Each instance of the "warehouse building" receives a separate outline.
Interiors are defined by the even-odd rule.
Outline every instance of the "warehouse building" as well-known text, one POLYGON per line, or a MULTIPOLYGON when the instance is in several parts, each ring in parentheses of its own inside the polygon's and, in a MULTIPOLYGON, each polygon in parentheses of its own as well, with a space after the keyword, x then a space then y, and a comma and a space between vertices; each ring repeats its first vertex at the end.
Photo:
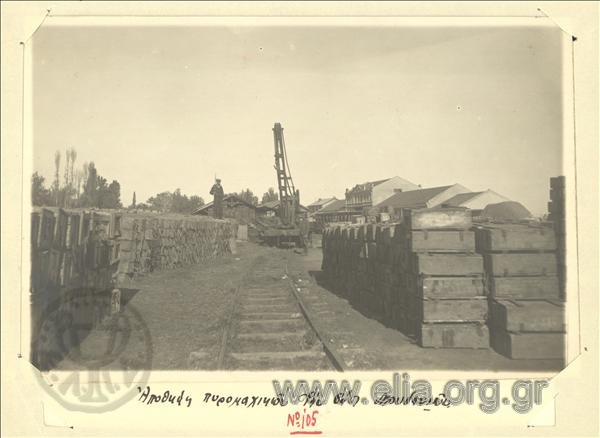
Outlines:
POLYGON ((381 213, 387 213, 391 219, 401 219, 403 209, 409 209, 430 208, 440 206, 446 201, 459 194, 469 192, 469 189, 459 184, 415 190, 399 192, 395 194, 376 205, 369 212, 369 216, 381 213))
POLYGON ((481 192, 470 192, 458 194, 447 200, 442 203, 442 207, 465 207, 471 209, 474 216, 479 216, 483 210, 487 205, 510 201, 511 200, 489 189, 481 192))

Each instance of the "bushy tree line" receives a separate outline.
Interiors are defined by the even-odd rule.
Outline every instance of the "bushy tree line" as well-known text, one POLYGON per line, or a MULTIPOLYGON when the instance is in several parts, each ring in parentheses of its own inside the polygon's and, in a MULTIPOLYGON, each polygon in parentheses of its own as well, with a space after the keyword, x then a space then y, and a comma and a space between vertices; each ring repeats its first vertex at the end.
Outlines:
MULTIPOLYGON (((204 205, 204 201, 200 196, 194 195, 189 197, 186 195, 181 193, 181 191, 178 187, 174 192, 165 191, 149 198, 145 204, 138 204, 136 208, 156 210, 162 212, 189 214, 204 205)), ((135 204, 135 193, 134 196, 134 200, 132 204, 135 204)))

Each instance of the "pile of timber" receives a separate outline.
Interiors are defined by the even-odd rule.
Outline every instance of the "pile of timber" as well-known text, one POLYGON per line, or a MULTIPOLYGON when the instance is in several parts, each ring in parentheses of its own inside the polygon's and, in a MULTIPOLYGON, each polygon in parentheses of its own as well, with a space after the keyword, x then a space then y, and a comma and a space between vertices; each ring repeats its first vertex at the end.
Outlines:
POLYGON ((499 353, 513 359, 560 359, 564 357, 565 328, 564 304, 561 300, 557 272, 555 233, 552 228, 541 224, 487 224, 477 227, 477 249, 484 255, 486 276, 490 291, 490 316, 489 321, 491 345, 499 353))
POLYGON ((556 251, 557 265, 561 297, 565 300, 566 276, 566 220, 565 215, 566 205, 565 180, 564 176, 550 178, 550 200, 548 204, 548 220, 552 222, 555 233, 557 249, 556 251))
POLYGON ((157 270, 174 268, 194 264, 230 253, 235 252, 235 240, 237 233, 237 223, 227 220, 217 220, 201 216, 166 215, 127 213, 123 213, 121 225, 121 236, 119 240, 120 252, 120 261, 118 271, 120 281, 157 270))
POLYGON ((31 285, 30 292, 32 316, 34 327, 43 311, 52 303, 71 291, 87 291, 91 294, 96 290, 105 290, 110 288, 113 277, 118 267, 120 214, 91 211, 44 207, 34 209, 31 215, 31 285))

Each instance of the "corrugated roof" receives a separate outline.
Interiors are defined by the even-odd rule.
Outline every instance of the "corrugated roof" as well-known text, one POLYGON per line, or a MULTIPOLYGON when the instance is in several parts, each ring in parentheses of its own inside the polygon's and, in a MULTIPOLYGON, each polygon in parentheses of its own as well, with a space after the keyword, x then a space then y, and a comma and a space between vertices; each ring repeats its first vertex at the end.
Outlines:
POLYGON ((345 200, 337 200, 324 207, 315 213, 315 214, 319 214, 330 213, 340 211, 345 209, 346 203, 345 205, 345 200))
POLYGON ((449 186, 445 186, 423 189, 398 192, 375 206, 378 207, 390 206, 396 208, 416 208, 424 206, 429 200, 452 187, 451 185, 449 186))
POLYGON ((471 192, 458 194, 447 200, 443 202, 443 205, 453 206, 451 207, 459 206, 463 203, 483 193, 485 193, 481 191, 479 192, 471 192))

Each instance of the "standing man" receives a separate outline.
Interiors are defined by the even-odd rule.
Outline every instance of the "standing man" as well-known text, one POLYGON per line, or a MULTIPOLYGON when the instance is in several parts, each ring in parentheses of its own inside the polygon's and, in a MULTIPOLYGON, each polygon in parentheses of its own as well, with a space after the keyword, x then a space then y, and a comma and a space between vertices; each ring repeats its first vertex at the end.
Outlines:
POLYGON ((215 183, 210 190, 210 194, 214 196, 213 202, 214 212, 214 217, 217 219, 223 219, 223 203, 224 191, 221 185, 221 180, 217 178, 215 183))

